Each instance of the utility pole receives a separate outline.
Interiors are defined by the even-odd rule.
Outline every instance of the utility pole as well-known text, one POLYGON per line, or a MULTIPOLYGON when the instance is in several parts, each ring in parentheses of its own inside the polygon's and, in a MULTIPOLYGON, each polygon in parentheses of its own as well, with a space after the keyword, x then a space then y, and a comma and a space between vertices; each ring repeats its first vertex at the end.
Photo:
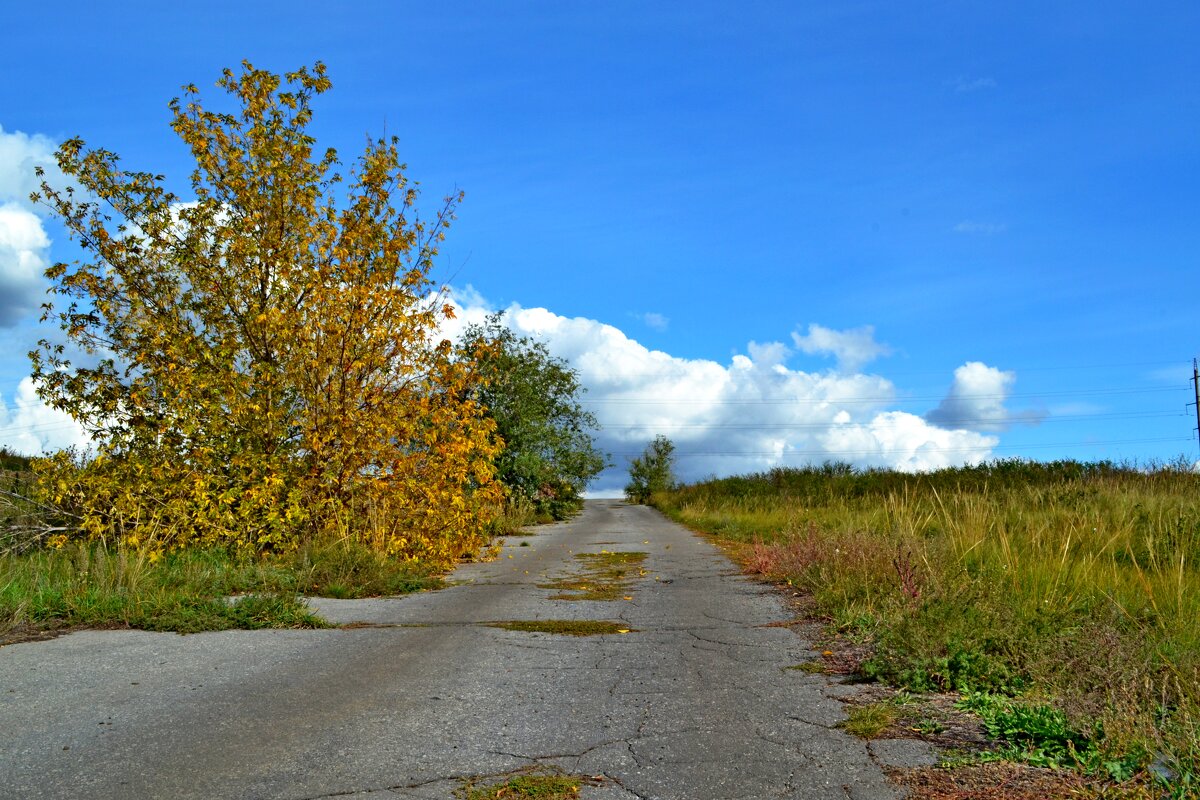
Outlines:
POLYGON ((1197 429, 1198 437, 1200 437, 1200 365, 1195 357, 1193 360, 1193 380, 1197 421, 1197 429))

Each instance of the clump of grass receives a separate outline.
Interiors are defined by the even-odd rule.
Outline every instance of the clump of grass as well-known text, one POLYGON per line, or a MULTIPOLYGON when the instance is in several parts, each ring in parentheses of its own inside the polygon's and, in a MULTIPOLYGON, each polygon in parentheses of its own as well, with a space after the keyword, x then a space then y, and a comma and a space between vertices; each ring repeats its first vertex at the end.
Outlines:
POLYGON ((813 660, 786 667, 787 670, 800 671, 810 674, 824 674, 828 671, 825 665, 821 660, 813 660))
POLYGON ((644 575, 641 565, 647 554, 639 551, 604 551, 597 553, 581 553, 574 557, 581 565, 576 574, 540 584, 539 588, 560 590, 558 594, 552 595, 549 599, 562 600, 589 600, 608 601, 620 599, 626 595, 634 578, 644 575))
POLYGON ((636 630, 623 623, 599 620, 512 620, 486 623, 488 626, 513 631, 537 633, 546 633, 576 636, 586 636, 630 633, 636 630))
POLYGON ((895 704, 887 702, 877 702, 847 707, 847 719, 839 723, 839 727, 860 738, 869 739, 876 738, 893 725, 899 716, 899 712, 895 704))
POLYGON ((488 779, 466 780, 456 792, 455 796, 467 800, 494 800, 499 797, 509 800, 578 800, 582 785, 596 782, 587 776, 569 775, 558 772, 535 772, 510 776, 498 782, 480 782, 488 779))
POLYGON ((1143 468, 1108 463, 1002 461, 917 475, 832 464, 705 482, 659 497, 660 507, 675 519, 738 546, 747 568, 810 593, 816 613, 834 620, 842 634, 873 643, 874 652, 862 667, 868 676, 914 690, 979 691, 1013 697, 1029 695, 1061 714, 1071 729, 1086 732, 1099 758, 1115 763, 1134 758, 1144 771, 1156 762, 1167 792, 1200 785, 1200 592, 1200 477, 1183 462, 1143 468))

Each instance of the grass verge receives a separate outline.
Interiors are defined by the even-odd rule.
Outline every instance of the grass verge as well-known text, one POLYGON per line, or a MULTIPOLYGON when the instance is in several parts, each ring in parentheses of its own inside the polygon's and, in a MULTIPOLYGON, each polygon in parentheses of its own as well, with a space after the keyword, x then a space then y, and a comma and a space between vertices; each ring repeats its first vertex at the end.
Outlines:
POLYGON ((379 555, 365 547, 341 543, 305 547, 291 554, 263 557, 238 557, 221 549, 183 550, 155 560, 135 550, 84 544, 0 555, 0 643, 34 637, 41 632, 74 627, 120 627, 187 632, 241 628, 268 628, 325 627, 325 623, 309 612, 300 595, 315 595, 342 598, 401 594, 442 585, 440 579, 379 555))
POLYGON ((915 691, 956 691, 1005 698, 1015 705, 993 716, 995 737, 1006 757, 1063 764, 1072 752, 1071 766, 1116 781, 1131 773, 1160 796, 1189 797, 1200 788, 1200 612, 1200 477, 1182 463, 1145 469, 1102 463, 1009 461, 915 475, 883 471, 862 472, 837 464, 705 482, 657 498, 657 505, 676 520, 730 542, 748 569, 796 587, 837 635, 867 644, 860 669, 869 677, 915 691))

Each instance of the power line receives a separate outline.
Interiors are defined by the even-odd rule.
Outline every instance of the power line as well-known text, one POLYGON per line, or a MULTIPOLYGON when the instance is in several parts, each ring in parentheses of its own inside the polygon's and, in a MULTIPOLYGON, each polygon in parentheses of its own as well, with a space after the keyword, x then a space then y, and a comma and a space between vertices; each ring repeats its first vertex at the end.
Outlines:
MULTIPOLYGON (((718 451, 688 450, 684 445, 677 445, 675 456, 680 458, 691 457, 765 457, 776 458, 817 456, 825 458, 879 456, 890 456, 904 453, 903 449, 888 449, 882 446, 874 449, 849 450, 816 449, 773 451, 718 451)), ((1084 447, 1173 442, 1191 442, 1191 436, 1185 437, 1171 437, 1061 442, 1030 444, 986 445, 951 447, 939 447, 924 443, 918 448, 922 454, 974 453, 979 451, 1043 449, 1061 447, 1084 447)), ((622 457, 639 457, 643 452, 633 452, 618 452, 611 455, 622 457)))
MULTIPOLYGON (((801 398, 705 399, 688 399, 637 397, 592 399, 584 397, 581 402, 593 404, 610 404, 735 405, 805 405, 867 403, 901 403, 922 400, 941 400, 947 398, 946 393, 934 395, 887 396, 870 397, 832 396, 814 399, 801 398)), ((1067 397, 1145 394, 1160 392, 1179 392, 1180 386, 1067 390, 1042 392, 953 395, 953 399, 967 402, 979 400, 1007 400, 1017 398, 1067 397)))
MULTIPOLYGON (((1117 362, 1109 364, 1073 364, 1030 366, 1008 365, 1004 366, 984 365, 1002 372, 1023 374, 1033 372, 1062 372, 1141 367, 1186 366, 1186 359, 1172 360, 1133 362, 1117 362)), ((953 369, 938 369, 897 371, 887 370, 886 375, 881 372, 866 372, 840 373, 835 371, 792 369, 788 368, 789 373, 816 376, 831 375, 835 377, 874 377, 885 378, 930 375, 952 378, 953 369)), ((731 367, 713 359, 676 357, 667 355, 671 359, 662 366, 668 369, 700 364, 714 366, 723 371, 729 372, 731 367)), ((646 370, 630 371, 624 370, 619 373, 620 378, 654 376, 662 373, 657 370, 646 370)), ((767 365, 755 363, 761 369, 767 365)))
MULTIPOLYGON (((832 421, 813 423, 793 423, 765 421, 756 423, 705 424, 701 423, 673 424, 666 426, 673 430, 698 429, 709 430, 829 430, 841 424, 862 425, 862 422, 839 423, 832 421)), ((1049 422, 1106 419, 1139 419, 1178 418, 1188 416, 1183 412, 1128 412, 1066 415, 1050 415, 1032 421, 1038 424, 1049 422)), ((1021 423, 1022 419, 1009 417, 989 418, 975 418, 961 417, 954 420, 955 424, 961 427, 969 427, 973 425, 995 425, 1021 423)), ((601 430, 639 430, 662 425, 659 421, 645 423, 613 424, 601 424, 601 430)))
POLYGON ((26 425, 20 425, 0 427, 0 435, 15 433, 23 433, 44 432, 69 429, 76 427, 76 423, 72 421, 70 422, 41 423, 26 425))

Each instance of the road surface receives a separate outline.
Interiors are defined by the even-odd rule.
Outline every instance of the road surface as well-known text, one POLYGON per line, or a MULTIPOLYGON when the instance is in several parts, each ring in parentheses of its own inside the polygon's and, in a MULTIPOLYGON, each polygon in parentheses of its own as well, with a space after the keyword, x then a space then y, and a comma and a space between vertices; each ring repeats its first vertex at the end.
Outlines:
POLYGON ((219 632, 185 636, 134 631, 88 631, 0 648, 0 798, 370 798, 451 798, 466 778, 496 776, 537 766, 596 778, 583 787, 584 800, 822 798, 862 800, 897 797, 863 743, 834 727, 844 714, 826 677, 785 669, 815 656, 808 643, 779 623, 789 614, 777 591, 744 578, 715 547, 648 508, 591 500, 582 515, 567 523, 537 528, 534 536, 509 538, 496 561, 461 566, 448 589, 393 599, 312 602, 329 621, 363 625, 328 630, 219 632), (580 573, 579 553, 645 552, 614 600, 551 599, 565 593, 545 584, 580 573), (510 620, 612 620, 627 632, 582 637, 501 629, 483 623, 510 620))

